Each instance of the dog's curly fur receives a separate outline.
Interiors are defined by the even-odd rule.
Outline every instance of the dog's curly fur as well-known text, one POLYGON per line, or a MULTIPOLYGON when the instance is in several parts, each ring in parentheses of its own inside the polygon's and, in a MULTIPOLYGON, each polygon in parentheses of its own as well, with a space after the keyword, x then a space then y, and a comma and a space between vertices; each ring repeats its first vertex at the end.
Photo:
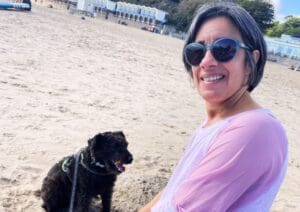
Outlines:
MULTIPOLYGON (((124 134, 120 131, 116 132, 110 132, 100 133, 88 140, 88 146, 82 150, 79 164, 78 165, 78 171, 74 207, 76 212, 87 212, 93 198, 95 198, 100 194, 102 201, 102 211, 106 212, 110 211, 113 188, 118 174, 125 170, 123 164, 128 164, 132 162, 133 158, 131 154, 127 149, 127 142, 124 134)), ((75 161, 74 155, 65 157, 53 166, 48 173, 43 182, 41 191, 40 193, 43 200, 43 204, 42 207, 48 212, 55 212, 64 210, 69 207, 70 202, 75 161)))

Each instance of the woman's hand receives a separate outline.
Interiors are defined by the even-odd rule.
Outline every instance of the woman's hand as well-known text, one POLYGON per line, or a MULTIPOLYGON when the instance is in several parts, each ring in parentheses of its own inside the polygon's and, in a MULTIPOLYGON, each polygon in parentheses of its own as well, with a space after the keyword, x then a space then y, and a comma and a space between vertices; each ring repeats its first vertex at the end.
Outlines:
POLYGON ((153 206, 157 203, 160 198, 160 196, 162 191, 160 191, 152 200, 143 207, 137 211, 140 212, 151 212, 151 210, 152 206, 153 206))

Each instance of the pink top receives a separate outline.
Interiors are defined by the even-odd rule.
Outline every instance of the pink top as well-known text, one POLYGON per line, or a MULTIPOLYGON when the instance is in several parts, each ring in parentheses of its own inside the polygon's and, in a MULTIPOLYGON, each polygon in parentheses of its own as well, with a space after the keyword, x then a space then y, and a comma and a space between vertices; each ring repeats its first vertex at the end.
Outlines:
POLYGON ((269 211, 281 184, 285 174, 287 165, 287 139, 284 130, 280 124, 268 110, 264 109, 258 109, 241 113, 228 118, 206 128, 200 126, 193 135, 184 153, 161 196, 160 200, 151 209, 152 212, 161 212, 184 211, 192 212, 223 211, 269 211))

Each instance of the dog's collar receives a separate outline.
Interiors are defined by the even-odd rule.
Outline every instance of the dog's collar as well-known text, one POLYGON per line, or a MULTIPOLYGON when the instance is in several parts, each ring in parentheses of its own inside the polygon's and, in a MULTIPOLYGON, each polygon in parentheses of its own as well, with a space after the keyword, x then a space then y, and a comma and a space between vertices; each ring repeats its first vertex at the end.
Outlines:
MULTIPOLYGON (((87 165, 84 162, 84 155, 82 149, 80 152, 80 165, 84 168, 91 173, 95 174, 96 175, 110 175, 104 173, 98 172, 92 169, 87 165)), ((69 168, 72 163, 72 159, 73 159, 75 155, 73 155, 73 157, 71 156, 65 159, 62 164, 61 167, 62 171, 65 172, 70 179, 72 181, 70 177, 69 176, 70 172, 70 168, 69 168)), ((105 168, 105 165, 100 163, 101 162, 92 162, 96 164, 94 165, 103 169, 105 168)))
MULTIPOLYGON (((109 175, 107 172, 107 174, 99 172, 98 172, 94 170, 89 167, 84 162, 84 156, 82 151, 80 157, 81 158, 80 161, 80 163, 82 166, 83 167, 88 171, 96 175, 109 175)), ((103 169, 104 167, 105 169, 105 165, 101 164, 100 162, 96 162, 95 165, 103 169)))

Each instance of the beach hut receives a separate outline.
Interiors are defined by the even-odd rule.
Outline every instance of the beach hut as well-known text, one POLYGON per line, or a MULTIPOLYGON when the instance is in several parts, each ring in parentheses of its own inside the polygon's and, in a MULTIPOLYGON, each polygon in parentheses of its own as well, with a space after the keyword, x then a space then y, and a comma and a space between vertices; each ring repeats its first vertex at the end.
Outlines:
POLYGON ((268 53, 269 53, 282 57, 287 57, 293 59, 300 60, 300 39, 292 37, 288 35, 283 35, 279 38, 275 38, 265 37, 265 41, 266 39, 268 53))
POLYGON ((82 11, 92 14, 94 13, 94 2, 96 1, 92 0, 78 0, 77 5, 77 9, 78 11, 82 11))
POLYGON ((106 11, 115 12, 116 4, 117 3, 109 0, 95 0, 94 2, 95 10, 98 11, 103 12, 101 11, 106 11))
POLYGON ((131 20, 139 22, 150 25, 155 25, 164 24, 166 21, 166 16, 167 12, 150 7, 142 6, 144 5, 139 5, 123 2, 117 2, 116 9, 116 15, 120 18, 131 20))

